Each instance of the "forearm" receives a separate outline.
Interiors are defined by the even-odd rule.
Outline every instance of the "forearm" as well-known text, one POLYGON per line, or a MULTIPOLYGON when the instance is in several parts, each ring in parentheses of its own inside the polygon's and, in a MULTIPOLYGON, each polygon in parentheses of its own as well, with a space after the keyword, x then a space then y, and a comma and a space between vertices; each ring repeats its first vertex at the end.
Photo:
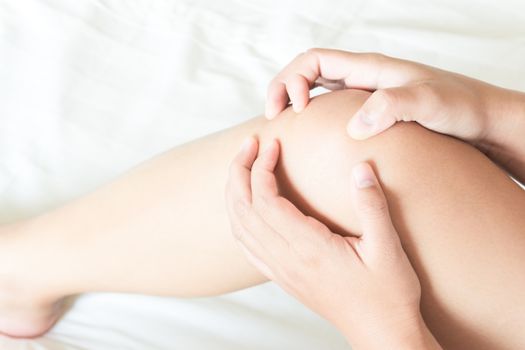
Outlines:
POLYGON ((479 146, 489 157, 501 166, 519 182, 525 183, 525 93, 509 90, 500 89, 502 94, 493 96, 490 106, 493 112, 491 113, 493 117, 489 122, 487 126, 487 137, 479 146))

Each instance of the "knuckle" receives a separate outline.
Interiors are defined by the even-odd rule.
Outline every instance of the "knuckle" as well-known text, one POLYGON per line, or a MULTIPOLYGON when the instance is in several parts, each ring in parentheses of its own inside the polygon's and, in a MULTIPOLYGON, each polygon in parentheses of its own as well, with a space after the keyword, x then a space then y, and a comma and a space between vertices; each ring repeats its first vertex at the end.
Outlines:
POLYGON ((363 53, 363 54, 367 60, 372 62, 375 64, 381 64, 391 59, 390 57, 385 55, 385 54, 373 52, 374 53, 363 53))
POLYGON ((389 89, 382 89, 375 91, 373 94, 375 99, 385 106, 385 110, 388 110, 394 108, 399 104, 399 98, 395 92, 393 90, 389 89))
POLYGON ((384 61, 388 59, 389 57, 382 53, 372 53, 373 57, 376 61, 384 61))
POLYGON ((359 202, 358 209, 364 214, 368 216, 377 217, 381 217, 385 216, 388 212, 388 205, 385 199, 377 193, 368 195, 359 202))
POLYGON ((267 89, 268 93, 277 89, 280 84, 282 83, 281 80, 282 80, 281 73, 280 73, 271 80, 268 85, 267 89))
POLYGON ((283 68, 278 74, 273 77, 268 86, 269 91, 270 90, 276 90, 280 89, 280 87, 286 83, 287 77, 289 74, 290 69, 287 65, 287 67, 283 68))
POLYGON ((321 49, 317 47, 313 47, 308 49, 304 52, 304 54, 311 55, 319 55, 317 54, 321 53, 321 49))
POLYGON ((304 76, 300 73, 299 72, 295 72, 291 74, 290 75, 288 79, 287 86, 297 87, 302 84, 304 80, 304 76))

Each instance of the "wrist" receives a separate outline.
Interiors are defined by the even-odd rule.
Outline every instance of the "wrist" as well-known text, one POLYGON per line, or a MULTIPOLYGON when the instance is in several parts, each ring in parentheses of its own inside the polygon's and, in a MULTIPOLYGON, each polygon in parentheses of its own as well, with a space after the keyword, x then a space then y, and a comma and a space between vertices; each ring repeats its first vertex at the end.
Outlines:
POLYGON ((420 314, 419 319, 411 327, 413 328, 407 329, 404 333, 400 332, 398 337, 392 340, 392 348, 398 349, 441 350, 441 347, 431 332, 426 325, 426 324, 420 314))
POLYGON ((523 141, 523 135, 525 135, 525 93, 499 88, 490 95, 491 102, 488 105, 488 121, 486 127, 485 137, 474 145, 513 176, 517 181, 525 182, 525 144, 523 141))
POLYGON ((513 148, 512 143, 515 134, 522 133, 525 128, 525 93, 501 88, 493 87, 497 90, 488 92, 489 101, 487 105, 487 111, 484 137, 479 142, 479 147, 485 150, 497 151, 501 153, 506 153, 511 152, 513 148))
POLYGON ((420 314, 408 320, 404 320, 388 326, 381 326, 377 323, 371 327, 362 327, 363 331, 358 334, 354 332, 345 333, 346 337, 353 349, 360 350, 390 349, 417 350, 441 350, 441 347, 426 325, 420 314))

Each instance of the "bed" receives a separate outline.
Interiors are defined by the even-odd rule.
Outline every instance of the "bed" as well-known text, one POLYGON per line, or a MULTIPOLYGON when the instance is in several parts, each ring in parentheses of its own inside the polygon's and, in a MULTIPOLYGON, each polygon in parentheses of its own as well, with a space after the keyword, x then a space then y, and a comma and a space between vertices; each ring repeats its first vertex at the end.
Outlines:
MULTIPOLYGON (((511 88, 525 90, 525 5, 522 1, 436 0, 422 2, 414 0, 337 0, 319 1, 252 0, 0 0, 0 221, 7 222, 37 214, 89 191, 142 161, 173 146, 239 123, 262 112, 267 81, 286 63, 298 53, 310 47, 332 47, 357 51, 380 51, 387 54, 420 61, 511 88)), ((298 303, 270 282, 257 287, 213 298, 181 299, 125 294, 99 293, 85 294, 72 300, 71 309, 46 336, 28 340, 16 340, 0 336, 0 349, 254 349, 348 349, 348 345, 333 327, 298 303)))

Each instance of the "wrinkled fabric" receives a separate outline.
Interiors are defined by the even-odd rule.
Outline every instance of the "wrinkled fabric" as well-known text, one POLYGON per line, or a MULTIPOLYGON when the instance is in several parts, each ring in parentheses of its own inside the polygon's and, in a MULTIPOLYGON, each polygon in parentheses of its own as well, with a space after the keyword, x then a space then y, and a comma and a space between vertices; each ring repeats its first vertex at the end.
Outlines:
MULTIPOLYGON (((517 0, 488 1, 344 0, 310 1, 266 0, 90 0, 0 0, 0 220, 6 222, 36 215, 89 191, 154 155, 177 145, 241 122, 263 112, 266 84, 278 70, 298 53, 310 47, 331 47, 357 51, 378 51, 459 72, 511 88, 525 90, 525 4, 517 0)), ((270 283, 219 297, 185 300, 136 295, 93 293, 78 297, 65 317, 45 336, 30 340, 12 340, 0 336, 0 349, 261 349, 347 349, 344 339, 335 329, 270 283)))

